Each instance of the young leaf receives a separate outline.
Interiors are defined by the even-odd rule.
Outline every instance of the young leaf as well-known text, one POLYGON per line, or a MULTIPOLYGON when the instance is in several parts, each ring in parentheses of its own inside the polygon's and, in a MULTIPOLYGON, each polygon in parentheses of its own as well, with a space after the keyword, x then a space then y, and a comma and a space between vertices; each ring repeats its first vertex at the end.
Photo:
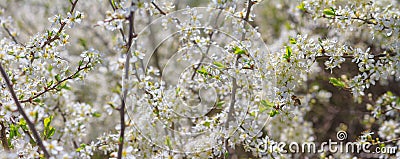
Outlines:
POLYGON ((295 39, 294 38, 290 38, 290 40, 289 38, 290 44, 296 44, 297 43, 295 39))
POLYGON ((27 125, 25 124, 27 124, 25 120, 24 119, 20 119, 19 124, 19 125, 22 129, 27 131, 28 129, 27 125))
POLYGON ((43 133, 44 134, 44 138, 47 139, 51 138, 51 136, 53 136, 55 132, 55 128, 51 126, 47 126, 49 127, 45 127, 45 129, 43 133))
MULTIPOLYGON (((81 38, 77 39, 79 40, 79 42, 84 49, 85 49, 89 48, 87 47, 87 43, 85 39, 81 38)), ((78 18, 79 18, 79 17, 78 16, 78 18)))
POLYGON ((345 82, 344 82, 339 79, 331 77, 329 80, 329 82, 333 84, 333 85, 337 87, 344 88, 346 86, 345 82))
POLYGON ((78 65, 81 66, 83 66, 83 60, 80 60, 78 65))
POLYGON ((212 63, 219 68, 224 68, 225 66, 221 63, 216 61, 212 63))
POLYGON ((197 73, 204 75, 208 75, 208 74, 207 70, 203 67, 200 68, 202 69, 197 70, 197 73))
POLYGON ((274 117, 276 115, 280 113, 276 110, 271 110, 269 113, 270 117, 274 117))
POLYGON ((170 149, 172 146, 171 141, 169 136, 166 136, 165 143, 170 149))
POLYGON ((208 121, 206 121, 206 123, 205 121, 203 125, 207 127, 210 127, 211 123, 208 121))
POLYGON ((217 108, 222 108, 222 106, 223 106, 225 102, 223 101, 219 101, 216 105, 217 108))
POLYGON ((50 124, 53 118, 53 116, 50 116, 44 119, 44 126, 45 128, 50 126, 50 124))
POLYGON ((333 8, 327 9, 329 8, 323 10, 323 14, 327 16, 335 16, 335 10, 333 8))
POLYGON ((275 105, 267 100, 261 100, 261 104, 266 107, 272 107, 275 105))
POLYGON ((61 81, 61 77, 60 74, 59 74, 55 75, 56 82, 57 81, 61 81))
POLYGON ((306 11, 304 2, 302 2, 296 7, 302 11, 306 11))
POLYGON ((292 54, 292 50, 290 46, 286 46, 286 52, 284 56, 282 57, 285 59, 288 61, 289 61, 292 54))
POLYGON ((243 50, 237 46, 235 46, 233 50, 234 50, 234 54, 245 54, 246 53, 245 50, 243 50))
POLYGON ((9 139, 12 139, 16 136, 20 136, 19 131, 18 132, 19 126, 17 125, 11 124, 10 126, 9 139))
POLYGON ((95 112, 91 114, 93 115, 91 116, 96 117, 101 117, 101 113, 95 112))
POLYGON ((53 85, 54 81, 52 80, 48 82, 47 83, 47 87, 49 87, 53 85))

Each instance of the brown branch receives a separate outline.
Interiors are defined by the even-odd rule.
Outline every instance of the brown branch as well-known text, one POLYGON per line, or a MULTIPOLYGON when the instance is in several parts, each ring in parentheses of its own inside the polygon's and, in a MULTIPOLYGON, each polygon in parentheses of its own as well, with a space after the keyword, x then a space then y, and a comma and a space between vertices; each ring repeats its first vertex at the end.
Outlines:
MULTIPOLYGON (((195 67, 194 71, 191 78, 193 80, 196 74, 197 74, 197 70, 200 68, 205 57, 206 54, 207 55, 210 49, 211 45, 211 43, 207 46, 207 49, 205 55, 203 54, 202 53, 202 57, 200 61, 197 66, 198 67, 195 67)), ((218 26, 217 25, 218 19, 222 12, 222 10, 219 10, 217 17, 216 17, 214 25, 212 29, 211 33, 209 33, 209 37, 210 41, 212 41, 212 38, 214 34, 214 28, 218 26)), ((201 52, 201 47, 200 50, 201 52)))
POLYGON ((6 84, 13 99, 17 107, 19 112, 23 117, 27 123, 28 126, 32 132, 40 149, 42 150, 45 156, 45 158, 50 158, 50 155, 46 149, 43 143, 41 138, 40 138, 39 134, 36 129, 34 124, 31 122, 29 118, 24 111, 15 93, 12 85, 9 79, 7 74, 3 68, 2 64, 0 62, 0 70, 4 80, 5 80, 6 84))
POLYGON ((11 37, 14 42, 23 46, 25 46, 25 45, 19 42, 14 35, 12 35, 11 31, 7 28, 5 24, 2 25, 5 30, 10 37, 11 37))
POLYGON ((0 122, 1 130, 0 134, 0 138, 2 143, 3 148, 7 151, 9 151, 10 147, 9 147, 6 135, 6 128, 4 124, 2 123, 4 122, 0 122))
POLYGON ((22 103, 24 103, 28 102, 33 103, 33 100, 50 91, 55 90, 56 90, 59 85, 68 80, 72 79, 76 76, 83 70, 90 68, 92 66, 89 66, 91 60, 90 58, 87 64, 83 67, 79 66, 76 72, 73 74, 59 81, 55 84, 49 88, 47 87, 44 88, 44 91, 41 92, 27 99, 19 101, 22 103))
MULTIPOLYGON (((225 128, 228 132, 228 136, 229 134, 229 122, 234 118, 233 114, 235 110, 234 105, 235 107, 236 99, 236 92, 238 87, 237 82, 235 77, 233 77, 232 80, 232 87, 231 100, 227 116, 227 120, 225 124, 225 128)), ((244 18, 243 27, 249 20, 251 9, 254 4, 255 4, 252 0, 248 0, 247 8, 246 11, 246 15, 244 18)), ((231 154, 233 150, 229 148, 228 142, 229 138, 228 138, 224 140, 225 146, 225 147, 228 153, 231 154)), ((234 68, 237 68, 239 63, 239 58, 240 60, 241 56, 242 55, 238 54, 235 61, 235 65, 234 68)), ((242 33, 241 41, 245 40, 245 32, 242 33)))
MULTIPOLYGON (((381 53, 383 54, 374 55, 373 59, 377 60, 378 59, 382 57, 390 56, 394 56, 396 55, 395 53, 391 53, 387 54, 381 53)), ((320 56, 316 56, 316 59, 321 59, 333 57, 334 56, 322 55, 320 56)), ((354 58, 354 56, 352 55, 344 55, 340 57, 344 58, 354 58)))
MULTIPOLYGON (((122 36, 123 41, 126 43, 127 42, 126 39, 124 31, 121 27, 119 30, 119 31, 122 36)), ((117 11, 115 10, 118 9, 116 5, 115 7, 112 1, 113 0, 109 0, 109 2, 113 10, 113 11, 117 11)))
MULTIPOLYGON (((43 48, 56 40, 60 39, 60 37, 58 36, 63 30, 67 23, 65 22, 61 22, 60 20, 60 27, 56 34, 55 33, 54 37, 48 37, 47 39, 40 47, 40 48, 44 49, 43 48)), ((72 16, 73 13, 75 8, 78 1, 79 0, 76 0, 70 4, 72 4, 72 6, 69 12, 72 16)), ((34 46, 29 46, 29 48, 32 48, 36 46, 34 46)))
MULTIPOLYGON (((376 25, 379 24, 370 20, 375 20, 374 16, 369 19, 365 19, 358 17, 347 17, 343 15, 337 14, 336 16, 336 14, 332 16, 327 16, 324 14, 321 16, 320 17, 328 19, 337 20, 341 20, 336 17, 344 17, 344 19, 348 19, 349 18, 353 20, 358 20, 364 22, 366 24, 376 25)), ((383 25, 383 29, 382 30, 386 29, 390 29, 387 26, 383 25)), ((307 11, 303 11, 304 13, 311 14, 311 13, 307 11)), ((389 20, 385 19, 383 20, 387 21, 389 20)))
POLYGON ((153 1, 151 2, 154 7, 160 12, 160 14, 164 15, 168 15, 153 1))
MULTIPOLYGON (((117 158, 120 159, 122 158, 122 154, 124 142, 125 126, 126 128, 125 121, 125 113, 126 101, 128 93, 128 88, 124 88, 123 96, 121 104, 121 108, 119 109, 120 117, 121 127, 118 146, 118 154, 117 158)), ((131 55, 130 51, 134 36, 136 36, 134 28, 134 11, 132 11, 130 12, 129 21, 129 33, 128 37, 129 37, 127 45, 127 55, 125 63, 125 73, 124 80, 128 80, 129 78, 129 64, 131 56, 131 55)), ((132 1, 131 7, 132 6, 135 5, 132 1)))
MULTIPOLYGON (((339 15, 335 15, 335 16, 330 18, 324 15, 323 16, 324 18, 333 19, 338 19, 335 17, 340 16, 345 17, 345 19, 349 18, 353 20, 358 20, 363 22, 367 24, 377 25, 377 23, 370 20, 374 20, 376 19, 372 17, 369 19, 365 19, 358 17, 348 17, 338 14, 339 15)), ((388 29, 389 29, 387 26, 383 25, 384 28, 381 30, 388 29)))

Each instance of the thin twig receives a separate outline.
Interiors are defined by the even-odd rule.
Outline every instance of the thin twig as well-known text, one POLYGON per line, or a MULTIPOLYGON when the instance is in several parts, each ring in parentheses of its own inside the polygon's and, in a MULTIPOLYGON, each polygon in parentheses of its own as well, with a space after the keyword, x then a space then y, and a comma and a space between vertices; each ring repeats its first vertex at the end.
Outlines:
MULTIPOLYGON (((383 54, 374 55, 373 59, 377 60, 378 59, 381 57, 391 56, 395 56, 397 54, 393 53, 387 54, 381 53, 383 54)), ((316 59, 321 59, 333 57, 334 56, 322 55, 320 56, 316 56, 316 59)), ((352 55, 344 55, 339 57, 346 58, 354 58, 354 56, 352 55)))
MULTIPOLYGON (((338 20, 337 16, 338 17, 344 17, 344 19, 348 19, 349 18, 353 20, 358 20, 363 22, 367 24, 376 25, 379 23, 375 22, 370 20, 375 20, 375 18, 365 19, 358 17, 347 17, 343 15, 337 14, 338 15, 334 15, 333 17, 326 16, 324 15, 321 17, 334 20, 338 20)), ((389 29, 387 26, 383 25, 383 26, 382 30, 389 29)))
MULTIPOLYGON (((119 30, 119 31, 121 35, 124 42, 126 43, 127 42, 126 39, 124 31, 121 27, 119 30)), ((114 12, 115 11, 118 9, 116 5, 115 7, 114 5, 112 1, 113 0, 109 0, 109 2, 114 12)))
MULTIPOLYGON (((156 49, 154 50, 155 51, 151 54, 155 56, 154 57, 156 67, 160 72, 160 77, 162 77, 162 73, 163 73, 160 63, 158 52, 158 47, 156 47, 156 37, 155 37, 153 28, 151 24, 152 22, 151 16, 148 16, 148 28, 150 32, 149 39, 151 42, 151 47, 156 49)), ((142 60, 140 60, 141 62, 143 71, 145 71, 145 68, 144 68, 142 60)))
MULTIPOLYGON (((56 34, 55 33, 54 37, 48 37, 47 40, 39 47, 43 49, 46 45, 48 45, 52 42, 61 38, 57 35, 60 35, 67 23, 65 22, 60 21, 60 27, 56 34)), ((78 1, 79 0, 75 0, 72 4, 72 6, 69 12, 72 15, 76 6, 76 5, 78 1)), ((36 46, 29 46, 29 48, 33 48, 36 46)))
MULTIPOLYGON (((211 43, 210 43, 207 48, 205 55, 203 53, 202 55, 202 59, 201 57, 200 61, 197 66, 194 70, 194 71, 191 78, 193 80, 196 74, 198 69, 201 67, 202 63, 205 58, 205 57, 208 53, 211 47, 211 43)), ((209 35, 210 42, 211 40, 212 42, 212 38, 214 34, 214 27, 215 29, 217 24, 220 14, 221 16, 222 10, 219 10, 219 11, 215 20, 215 22, 211 32, 209 35)))
POLYGON ((92 66, 89 66, 91 60, 90 58, 87 64, 83 67, 79 66, 76 72, 73 74, 59 81, 55 84, 49 88, 47 87, 45 87, 43 91, 27 99, 19 101, 22 103, 24 103, 28 102, 33 103, 33 100, 50 91, 55 90, 56 90, 59 85, 68 80, 72 79, 76 76, 83 70, 90 68, 92 66))
POLYGON ((167 15, 153 0, 152 2, 151 2, 154 7, 161 13, 159 14, 167 15))
POLYGON ((25 46, 23 43, 19 42, 16 38, 6 26, 4 23, 3 25, 2 25, 5 30, 10 37, 11 37, 14 42, 23 46, 25 46))
MULTIPOLYGON (((227 120, 225 124, 225 128, 228 132, 229 134, 229 122, 233 119, 234 107, 236 100, 237 83, 236 78, 233 77, 232 80, 232 86, 231 101, 229 107, 227 118, 227 120)), ((248 0, 247 8, 246 11, 246 15, 244 18, 243 27, 249 21, 251 9, 254 3, 253 4, 252 0, 248 0)), ((242 55, 238 54, 235 61, 235 65, 234 68, 236 69, 238 66, 239 62, 238 62, 241 56, 242 55)), ((226 138, 225 143, 225 147, 229 154, 229 150, 228 139, 230 138, 226 138)), ((241 41, 245 40, 245 33, 247 32, 243 32, 241 39, 241 41)))
POLYGON ((0 70, 4 80, 5 80, 7 86, 17 107, 19 112, 23 117, 27 123, 28 126, 32 132, 36 140, 36 142, 40 148, 43 152, 46 158, 50 158, 50 155, 46 149, 35 127, 35 126, 30 120, 24 111, 15 93, 12 85, 9 79, 7 74, 3 68, 2 64, 0 62, 0 70))
MULTIPOLYGON (((128 88, 125 88, 127 84, 127 80, 129 79, 129 64, 131 56, 131 55, 130 51, 133 39, 136 34, 134 32, 134 11, 132 11, 130 12, 129 21, 129 37, 127 45, 127 55, 125 63, 125 73, 124 80, 125 80, 123 88, 123 96, 121 104, 121 108, 119 109, 121 126, 120 134, 119 139, 119 145, 118 154, 117 158, 120 159, 122 158, 123 146, 124 142, 125 126, 126 128, 125 121, 125 113, 126 101, 128 92, 128 88)), ((130 5, 134 5, 134 3, 133 3, 130 5)))

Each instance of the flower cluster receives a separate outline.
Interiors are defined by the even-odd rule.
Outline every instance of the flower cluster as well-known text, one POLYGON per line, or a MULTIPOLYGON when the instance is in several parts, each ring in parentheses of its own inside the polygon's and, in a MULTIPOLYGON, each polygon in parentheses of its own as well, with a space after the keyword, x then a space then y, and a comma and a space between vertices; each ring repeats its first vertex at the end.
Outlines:
MULTIPOLYGON (((38 20, 32 28, 28 27, 32 21, 8 13, 9 9, 1 6, 14 7, 0 2, 0 67, 5 70, 0 79, 0 158, 211 158, 289 158, 316 157, 311 154, 292 154, 271 146, 279 142, 312 142, 318 140, 314 127, 312 113, 320 107, 328 107, 334 105, 337 95, 331 87, 350 92, 357 104, 365 104, 370 114, 365 114, 363 124, 368 129, 375 129, 380 139, 367 138, 373 144, 399 145, 400 132, 400 99, 397 91, 375 91, 376 87, 386 85, 398 87, 400 76, 399 8, 396 0, 349 2, 321 0, 282 1, 267 2, 255 0, 213 0, 206 4, 200 1, 141 0, 97 1, 85 1, 71 0, 63 2, 47 2, 33 1, 26 5, 42 5, 49 22, 42 26, 38 20), (262 37, 263 25, 257 19, 270 9, 288 10, 282 19, 281 13, 273 13, 278 24, 269 24, 277 33, 265 33, 276 37, 262 37), (267 49, 266 42, 272 46, 267 49), (264 4, 274 6, 258 6, 264 4), (206 6, 197 8, 192 6, 206 6)), ((352 154, 322 154, 320 158, 352 157, 352 154)), ((394 157, 398 154, 384 154, 380 157, 394 157)), ((18 1, 9 4, 23 5, 18 1)))

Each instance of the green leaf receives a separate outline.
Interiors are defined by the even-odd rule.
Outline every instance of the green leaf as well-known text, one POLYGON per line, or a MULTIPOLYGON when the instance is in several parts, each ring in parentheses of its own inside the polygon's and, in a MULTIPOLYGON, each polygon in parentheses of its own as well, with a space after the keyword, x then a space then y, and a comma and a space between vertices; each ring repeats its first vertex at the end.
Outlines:
POLYGON ((170 149, 172 146, 171 141, 169 136, 166 136, 165 143, 170 149))
POLYGON ((51 72, 53 70, 53 66, 51 65, 49 65, 47 69, 48 72, 51 72))
POLYGON ((233 48, 234 54, 245 54, 246 52, 247 51, 243 50, 237 46, 236 46, 233 48))
MULTIPOLYGON (((87 49, 87 41, 85 39, 81 38, 79 38, 79 42, 81 46, 83 46, 84 49, 87 49)), ((78 17, 76 18, 81 18, 79 17, 78 17)))
POLYGON ((229 158, 229 152, 225 152, 225 157, 223 158, 229 158))
POLYGON ((80 60, 78 65, 81 66, 83 66, 83 60, 80 60))
POLYGON ((18 131, 18 127, 19 128, 17 125, 11 124, 10 127, 9 138, 12 139, 15 137, 20 135, 18 131))
POLYGON ((271 110, 269 113, 270 117, 274 117, 275 115, 279 114, 279 111, 275 110, 271 110))
POLYGON ((112 92, 117 94, 121 94, 122 85, 119 83, 117 83, 116 87, 112 88, 112 92))
POLYGON ((22 100, 24 98, 24 94, 20 94, 22 95, 19 95, 19 100, 22 100))
POLYGON ((251 113, 250 111, 250 116, 251 116, 255 117, 256 113, 257 112, 253 111, 251 113))
POLYGON ((327 16, 335 16, 335 10, 332 8, 327 9, 329 8, 323 10, 323 14, 327 16))
POLYGON ((291 54, 292 56, 292 50, 290 46, 286 46, 286 52, 284 56, 282 57, 285 58, 286 60, 290 60, 291 54))
POLYGON ((81 144, 79 148, 76 149, 76 152, 80 152, 82 150, 86 147, 86 144, 81 144))
POLYGON ((296 44, 297 43, 295 39, 293 38, 289 38, 290 44, 296 44))
POLYGON ((91 114, 93 115, 91 116, 96 117, 101 117, 101 113, 97 112, 95 112, 91 114))
POLYGON ((219 101, 216 105, 217 108, 222 108, 222 106, 226 103, 223 101, 219 101))
POLYGON ((259 113, 262 113, 268 109, 267 107, 263 106, 259 106, 259 113))
POLYGON ((53 85, 54 81, 52 80, 48 82, 47 83, 47 87, 49 87, 53 85))
POLYGON ((177 96, 178 94, 179 96, 180 88, 180 87, 177 87, 175 92, 177 96))
POLYGON ((116 0, 112 0, 111 3, 114 9, 115 7, 116 9, 115 1, 116 0))
POLYGON ((210 127, 211 123, 208 121, 206 121, 206 123, 205 121, 203 125, 207 127, 210 127))
POLYGON ((345 88, 346 85, 345 82, 344 82, 337 78, 331 77, 330 79, 329 77, 329 82, 333 84, 334 86, 342 88, 345 88))
POLYGON ((56 82, 57 81, 61 81, 61 77, 60 74, 59 74, 55 75, 56 82))
POLYGON ((202 69, 197 70, 197 73, 204 75, 208 75, 208 74, 207 70, 203 67, 200 68, 202 69))
POLYGON ((25 120, 24 119, 20 119, 19 124, 19 125, 23 130, 27 131, 28 129, 27 125, 25 124, 27 124, 25 120))
POLYGON ((83 148, 78 148, 77 147, 76 152, 80 152, 82 149, 83 148))
POLYGON ((52 37, 53 33, 53 31, 47 30, 48 37, 52 37))
POLYGON ((273 103, 268 101, 269 100, 261 100, 261 104, 266 107, 272 107, 275 105, 273 103))
POLYGON ((296 7, 299 9, 303 11, 306 11, 304 2, 302 2, 296 7))
POLYGON ((21 126, 26 126, 26 122, 25 119, 20 119, 19 124, 21 126))
POLYGON ((49 127, 45 127, 43 134, 44 134, 44 138, 47 139, 51 138, 55 133, 55 128, 51 126, 47 126, 49 127))
POLYGON ((50 124, 53 118, 53 116, 50 116, 44 119, 44 126, 45 128, 50 126, 50 124))
POLYGON ((212 63, 219 68, 225 68, 225 66, 221 63, 216 61, 212 63))

